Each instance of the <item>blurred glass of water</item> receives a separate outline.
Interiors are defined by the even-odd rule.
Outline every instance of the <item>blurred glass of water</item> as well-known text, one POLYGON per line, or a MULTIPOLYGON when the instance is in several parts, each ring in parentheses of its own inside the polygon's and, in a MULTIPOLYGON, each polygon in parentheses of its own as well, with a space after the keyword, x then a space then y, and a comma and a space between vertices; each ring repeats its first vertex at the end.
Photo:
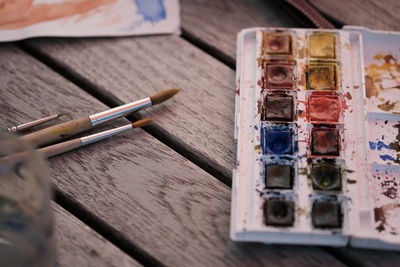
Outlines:
POLYGON ((0 132, 0 267, 39 267, 56 266, 55 261, 55 246, 52 222, 48 175, 45 164, 29 145, 16 137, 5 133, 0 132))

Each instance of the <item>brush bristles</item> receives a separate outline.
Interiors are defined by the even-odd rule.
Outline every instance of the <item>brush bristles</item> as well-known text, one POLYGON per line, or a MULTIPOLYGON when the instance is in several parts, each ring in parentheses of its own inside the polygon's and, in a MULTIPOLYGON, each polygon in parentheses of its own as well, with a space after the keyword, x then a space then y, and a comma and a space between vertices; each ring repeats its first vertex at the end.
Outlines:
POLYGON ((154 119, 155 118, 145 118, 147 119, 143 119, 138 121, 134 123, 132 123, 132 127, 135 128, 144 126, 151 123, 154 119))
POLYGON ((181 90, 180 88, 172 88, 160 92, 150 97, 151 100, 153 105, 156 105, 161 103, 171 98, 181 90))

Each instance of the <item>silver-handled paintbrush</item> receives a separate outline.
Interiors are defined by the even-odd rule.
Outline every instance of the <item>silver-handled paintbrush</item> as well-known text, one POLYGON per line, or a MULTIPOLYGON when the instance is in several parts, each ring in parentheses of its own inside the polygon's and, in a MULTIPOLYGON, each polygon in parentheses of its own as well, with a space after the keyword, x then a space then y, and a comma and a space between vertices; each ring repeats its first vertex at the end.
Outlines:
POLYGON ((38 146, 42 146, 79 133, 90 129, 102 123, 121 117, 125 116, 135 111, 148 107, 162 103, 172 97, 181 90, 177 88, 172 88, 161 92, 152 96, 127 104, 98 113, 63 123, 20 137, 38 146))
POLYGON ((33 127, 38 126, 43 124, 54 120, 64 115, 65 114, 56 114, 54 115, 53 115, 43 118, 28 122, 10 127, 7 130, 12 133, 14 133, 29 129, 33 127))

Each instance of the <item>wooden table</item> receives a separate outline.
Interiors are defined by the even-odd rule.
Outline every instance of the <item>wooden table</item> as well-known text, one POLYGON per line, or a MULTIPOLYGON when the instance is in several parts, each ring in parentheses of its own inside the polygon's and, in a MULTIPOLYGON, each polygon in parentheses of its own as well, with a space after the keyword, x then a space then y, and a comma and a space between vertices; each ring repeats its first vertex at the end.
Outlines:
MULTIPOLYGON (((58 244, 58 257, 61 266, 131 266, 142 265, 195 266, 315 266, 330 265, 373 266, 377 265, 394 266, 400 264, 400 253, 396 252, 318 247, 251 244, 234 243, 229 238, 230 194, 231 176, 235 158, 235 143, 233 135, 235 72, 235 35, 242 28, 253 26, 270 26, 299 27, 303 26, 275 1, 249 0, 182 0, 182 34, 178 36, 161 36, 118 38, 43 38, 0 45, 0 122, 4 125, 36 119, 50 114, 68 112, 63 120, 75 118, 145 97, 166 88, 179 87, 183 89, 181 93, 165 104, 143 111, 105 126, 99 130, 123 124, 130 120, 151 116, 158 120, 153 125, 50 159, 49 165, 55 196, 54 206, 58 244)), ((339 1, 312 0, 315 5, 342 23, 363 25, 386 30, 400 30, 399 3, 395 0, 384 2, 354 0, 346 1, 353 11, 359 9, 355 16, 339 1)))

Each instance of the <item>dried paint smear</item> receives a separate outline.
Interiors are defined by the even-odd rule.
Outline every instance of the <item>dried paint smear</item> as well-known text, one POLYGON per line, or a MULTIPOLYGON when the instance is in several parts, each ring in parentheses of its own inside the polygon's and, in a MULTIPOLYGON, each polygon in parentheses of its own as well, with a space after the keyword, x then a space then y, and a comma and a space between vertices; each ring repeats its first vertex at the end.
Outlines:
POLYGON ((383 111, 395 113, 400 112, 400 66, 396 57, 390 54, 376 54, 373 58, 373 62, 366 67, 366 74, 365 78, 366 86, 366 96, 369 98, 370 106, 374 106, 383 111))
POLYGON ((369 119, 368 124, 368 129, 369 136, 368 140, 369 148, 369 156, 371 161, 380 164, 400 164, 400 125, 399 120, 379 119, 369 119))
POLYGON ((372 179, 370 184, 371 188, 372 198, 375 207, 374 212, 376 224, 375 226, 377 231, 387 233, 392 235, 396 235, 400 234, 400 230, 398 222, 400 221, 400 175, 398 166, 394 166, 374 165, 372 168, 372 179))

